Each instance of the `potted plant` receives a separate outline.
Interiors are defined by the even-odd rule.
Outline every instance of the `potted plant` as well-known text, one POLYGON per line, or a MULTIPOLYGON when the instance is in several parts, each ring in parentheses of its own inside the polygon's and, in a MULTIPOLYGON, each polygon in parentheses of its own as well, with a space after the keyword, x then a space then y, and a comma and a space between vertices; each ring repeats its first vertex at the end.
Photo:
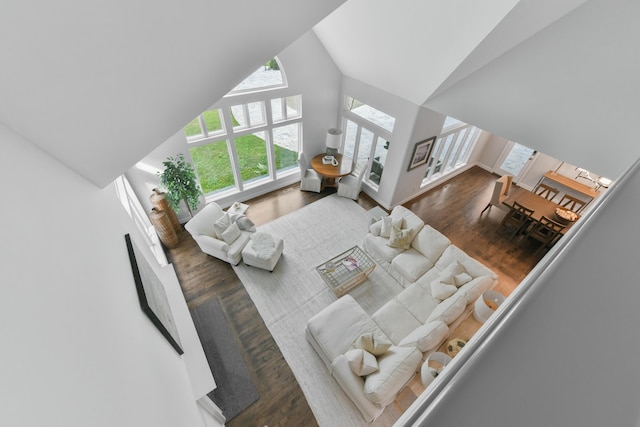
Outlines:
POLYGON ((169 157, 163 163, 165 170, 161 173, 159 173, 160 185, 166 189, 167 193, 166 197, 172 207, 178 212, 180 211, 180 201, 184 201, 190 215, 193 216, 192 211, 197 209, 199 205, 201 192, 197 182, 194 168, 190 163, 186 162, 182 153, 174 157, 169 157))

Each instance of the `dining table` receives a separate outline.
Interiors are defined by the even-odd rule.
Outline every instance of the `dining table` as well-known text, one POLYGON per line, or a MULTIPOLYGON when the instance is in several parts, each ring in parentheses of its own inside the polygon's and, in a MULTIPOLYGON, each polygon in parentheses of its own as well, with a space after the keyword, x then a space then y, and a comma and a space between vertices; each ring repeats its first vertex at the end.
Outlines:
MULTIPOLYGON (((510 194, 502 203, 508 207, 513 207, 514 201, 534 211, 531 217, 533 220, 539 222, 543 216, 560 223, 555 215, 555 211, 559 206, 558 204, 523 188, 519 187, 516 188, 512 187, 510 194)), ((561 224, 566 226, 561 232, 561 234, 565 234, 575 223, 576 222, 561 223, 561 224)), ((578 214, 578 220, 580 217, 578 214)))
POLYGON ((336 179, 337 179, 350 174, 354 168, 354 163, 352 158, 348 156, 339 153, 334 155, 337 162, 336 166, 330 163, 327 164, 323 163, 323 159, 326 155, 324 152, 313 157, 311 161, 311 165, 314 170, 323 177, 323 186, 336 187, 336 179))

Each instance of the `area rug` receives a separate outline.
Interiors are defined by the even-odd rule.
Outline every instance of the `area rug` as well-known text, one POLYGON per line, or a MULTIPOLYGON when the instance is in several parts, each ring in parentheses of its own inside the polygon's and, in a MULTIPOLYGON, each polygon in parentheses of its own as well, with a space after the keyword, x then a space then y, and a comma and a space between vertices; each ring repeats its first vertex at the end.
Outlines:
MULTIPOLYGON (((304 329, 308 319, 337 299, 315 270, 316 266, 356 245, 361 245, 369 226, 369 217, 366 211, 352 200, 331 195, 260 227, 257 231, 270 233, 284 239, 284 253, 272 273, 242 264, 233 267, 242 282, 299 383, 320 426, 357 426, 362 425, 391 426, 398 414, 388 415, 387 411, 372 424, 366 422, 329 373, 327 368, 305 338, 304 329)), ((402 287, 378 265, 366 281, 349 292, 370 315, 394 296, 402 291, 402 287)))
POLYGON ((190 311, 207 359, 217 386, 218 387, 207 395, 221 410, 227 421, 231 419, 258 399, 259 394, 248 371, 238 348, 229 329, 223 312, 217 300, 211 299, 190 311))

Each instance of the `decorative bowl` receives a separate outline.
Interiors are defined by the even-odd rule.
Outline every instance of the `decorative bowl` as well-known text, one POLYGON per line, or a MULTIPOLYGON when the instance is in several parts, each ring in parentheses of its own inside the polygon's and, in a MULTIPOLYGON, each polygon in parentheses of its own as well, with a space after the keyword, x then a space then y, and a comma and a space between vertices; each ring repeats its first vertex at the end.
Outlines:
POLYGON ((571 222, 575 222, 579 217, 576 213, 572 211, 562 207, 557 207, 555 210, 555 218, 559 223, 567 224, 571 222))

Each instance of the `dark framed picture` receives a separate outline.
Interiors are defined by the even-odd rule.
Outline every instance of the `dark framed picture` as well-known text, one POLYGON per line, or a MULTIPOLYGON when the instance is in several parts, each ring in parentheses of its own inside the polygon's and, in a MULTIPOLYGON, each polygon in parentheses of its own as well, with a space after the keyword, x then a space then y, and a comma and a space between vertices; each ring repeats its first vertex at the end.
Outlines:
POLYGON ((174 321, 164 286, 153 270, 151 266, 132 240, 129 234, 125 234, 125 239, 141 308, 162 334, 179 354, 183 354, 176 325, 174 321))
POLYGON ((436 140, 436 135, 430 138, 420 142, 416 143, 411 160, 409 166, 407 170, 409 171, 414 168, 424 164, 428 161, 431 152, 434 144, 436 140))

